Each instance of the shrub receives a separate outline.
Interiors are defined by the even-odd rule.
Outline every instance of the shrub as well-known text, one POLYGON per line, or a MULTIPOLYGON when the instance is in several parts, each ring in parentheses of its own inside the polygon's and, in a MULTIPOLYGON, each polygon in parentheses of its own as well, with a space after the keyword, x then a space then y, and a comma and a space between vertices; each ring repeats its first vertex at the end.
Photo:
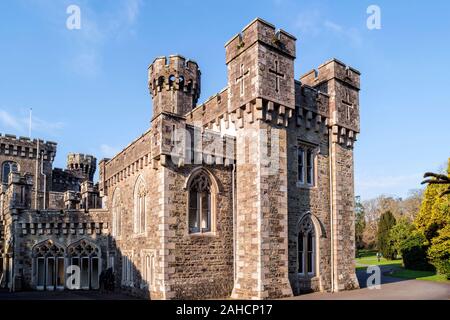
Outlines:
POLYGON ((404 267, 407 269, 425 271, 434 270, 433 266, 428 262, 427 253, 428 248, 426 244, 425 245, 426 239, 420 232, 414 231, 402 244, 401 253, 403 260, 404 267))
POLYGON ((450 224, 445 227, 439 231, 439 235, 432 240, 432 244, 428 251, 428 257, 431 263, 436 269, 438 273, 446 275, 448 280, 450 277, 450 224))

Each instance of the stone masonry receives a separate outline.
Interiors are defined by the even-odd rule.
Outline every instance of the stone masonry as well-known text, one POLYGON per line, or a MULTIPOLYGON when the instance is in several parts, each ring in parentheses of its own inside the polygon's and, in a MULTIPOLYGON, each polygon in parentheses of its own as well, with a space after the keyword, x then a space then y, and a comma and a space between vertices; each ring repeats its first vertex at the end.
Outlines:
POLYGON ((67 268, 76 265, 81 269, 80 289, 93 290, 99 288, 99 274, 109 267, 114 271, 118 290, 137 296, 153 299, 202 299, 213 298, 270 299, 286 297, 310 291, 337 291, 358 288, 354 267, 354 202, 353 149, 359 129, 359 108, 360 72, 335 59, 330 60, 298 79, 294 78, 294 62, 296 58, 296 37, 257 17, 226 44, 227 86, 200 105, 201 74, 198 64, 179 55, 156 58, 148 68, 148 86, 153 104, 153 113, 149 129, 111 159, 102 159, 99 163, 99 182, 93 182, 97 164, 95 157, 81 154, 68 154, 67 170, 52 168, 57 143, 0 135, 0 267, 0 285, 12 289, 58 290, 73 289, 66 281, 71 274, 67 268))

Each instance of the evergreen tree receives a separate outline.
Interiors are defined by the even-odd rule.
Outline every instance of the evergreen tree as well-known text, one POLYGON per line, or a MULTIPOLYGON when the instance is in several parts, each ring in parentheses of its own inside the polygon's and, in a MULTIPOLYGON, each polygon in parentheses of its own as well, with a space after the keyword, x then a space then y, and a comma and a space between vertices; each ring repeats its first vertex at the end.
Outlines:
POLYGON ((363 239, 363 236, 366 225, 365 217, 365 213, 363 204, 361 203, 361 199, 359 196, 355 198, 355 244, 357 249, 363 249, 365 246, 363 239))
POLYGON ((390 242, 390 246, 394 249, 397 254, 401 254, 406 242, 408 241, 415 229, 413 224, 409 222, 407 218, 400 218, 394 226, 390 229, 389 238, 390 242))
POLYGON ((396 254, 395 249, 391 246, 390 239, 390 231, 396 223, 395 217, 390 211, 386 211, 386 212, 382 214, 378 223, 378 231, 377 235, 378 241, 377 240, 378 249, 382 254, 385 258, 391 260, 395 258, 396 254))

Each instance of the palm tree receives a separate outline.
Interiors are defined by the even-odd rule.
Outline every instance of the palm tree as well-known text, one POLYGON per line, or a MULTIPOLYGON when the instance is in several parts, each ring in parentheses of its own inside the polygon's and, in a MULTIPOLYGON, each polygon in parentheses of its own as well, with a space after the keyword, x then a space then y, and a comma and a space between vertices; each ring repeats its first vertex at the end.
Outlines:
POLYGON ((441 197, 445 195, 450 195, 450 176, 449 176, 442 174, 437 174, 429 172, 428 172, 424 174, 424 176, 425 180, 420 184, 441 184, 448 185, 448 188, 441 193, 441 197))

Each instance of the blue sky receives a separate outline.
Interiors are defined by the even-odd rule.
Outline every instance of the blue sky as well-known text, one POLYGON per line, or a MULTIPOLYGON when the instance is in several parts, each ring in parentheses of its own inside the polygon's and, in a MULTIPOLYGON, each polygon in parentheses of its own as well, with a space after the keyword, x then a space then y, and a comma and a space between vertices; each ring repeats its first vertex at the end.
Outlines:
POLYGON ((255 1, 210 1, 70 0, 19 0, 0 2, 0 132, 27 135, 28 108, 33 107, 34 129, 32 135, 59 142, 55 166, 64 167, 66 153, 73 151, 95 154, 98 158, 111 156, 148 128, 151 115, 151 99, 147 89, 147 66, 157 56, 178 53, 197 61, 202 69, 202 101, 226 86, 226 73, 224 44, 250 21, 258 16, 297 36, 296 78, 334 56, 362 71, 361 110, 361 133, 355 149, 356 193, 366 199, 382 194, 406 196, 410 189, 419 188, 422 172, 439 170, 450 156, 449 55, 450 1, 309 1, 277 0, 255 1), (367 7, 373 3, 381 8, 381 30, 370 30, 366 27, 367 7), (67 8, 72 3, 81 8, 81 30, 66 29, 67 8))

